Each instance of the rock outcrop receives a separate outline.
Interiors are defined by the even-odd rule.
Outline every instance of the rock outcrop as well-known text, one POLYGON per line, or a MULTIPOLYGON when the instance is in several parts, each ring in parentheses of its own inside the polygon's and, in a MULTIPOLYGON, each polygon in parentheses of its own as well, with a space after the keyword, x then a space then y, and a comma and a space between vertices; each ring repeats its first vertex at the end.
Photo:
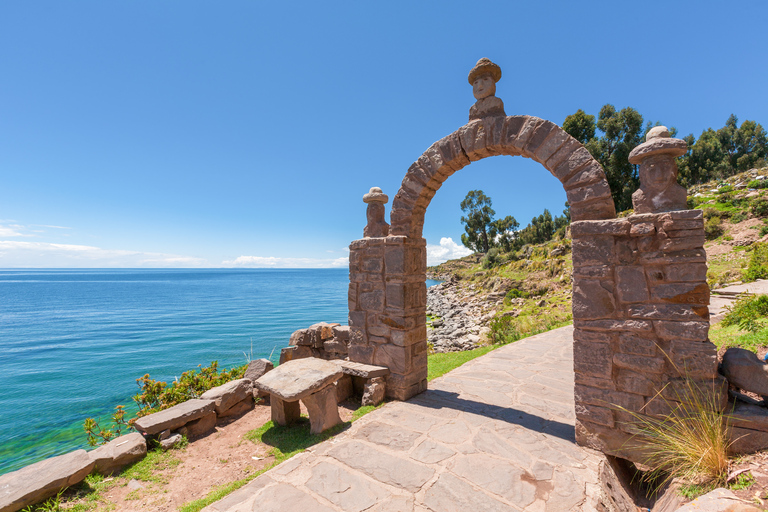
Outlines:
POLYGON ((431 322, 427 340, 434 352, 450 352, 470 350, 478 347, 489 330, 486 325, 495 313, 495 306, 503 302, 506 292, 502 291, 492 293, 485 297, 481 296, 475 285, 470 285, 465 288, 460 288, 452 278, 427 289, 427 314, 438 318, 431 322))

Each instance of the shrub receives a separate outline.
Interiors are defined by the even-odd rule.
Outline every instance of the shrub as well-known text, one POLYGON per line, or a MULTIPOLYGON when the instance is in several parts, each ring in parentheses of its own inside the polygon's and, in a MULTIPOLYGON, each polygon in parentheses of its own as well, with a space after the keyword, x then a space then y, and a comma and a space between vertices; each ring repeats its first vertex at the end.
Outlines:
MULTIPOLYGON (((200 396, 206 391, 230 381, 242 377, 247 366, 218 371, 218 361, 213 361, 209 367, 198 366, 199 372, 192 370, 182 373, 181 377, 169 386, 164 382, 155 381, 147 374, 136 380, 141 392, 132 398, 139 407, 137 418, 159 411, 200 396)), ((135 419, 128 422, 132 425, 135 419)))
POLYGON ((746 220, 746 214, 743 212, 738 212, 734 214, 730 217, 730 222, 735 224, 743 221, 746 220))
POLYGON ((491 248, 488 252, 483 259, 482 267, 488 269, 489 269, 498 265, 502 262, 500 251, 496 248, 491 248))
POLYGON ((506 300, 517 298, 522 298, 527 299, 530 295, 527 291, 523 291, 516 288, 511 288, 507 293, 505 297, 506 300))
POLYGON ((704 226, 706 238, 708 240, 712 240, 717 238, 723 234, 723 230, 720 217, 716 216, 712 216, 706 220, 704 226))
POLYGON ((761 237, 766 236, 764 235, 768 234, 768 225, 764 225, 760 227, 759 233, 761 237))
POLYGON ((764 217, 768 216, 768 200, 760 198, 754 201, 750 208, 751 213, 757 217, 764 217))
POLYGON ((768 188, 768 180, 752 180, 747 184, 748 188, 755 189, 757 189, 768 188))
POLYGON ((102 428, 96 420, 92 418, 86 418, 83 425, 90 446, 95 446, 108 443, 112 439, 121 435, 124 429, 127 431, 131 428, 125 420, 125 410, 123 405, 116 405, 115 412, 111 417, 111 421, 114 426, 113 428, 102 428))
POLYGON ((733 325, 738 325, 741 329, 753 332, 757 332, 761 326, 760 321, 764 319, 768 314, 768 295, 760 295, 755 297, 746 297, 739 300, 731 307, 727 308, 728 312, 722 320, 722 326, 727 327, 733 325))
POLYGON ((742 278, 744 282, 752 282, 758 279, 763 279, 768 278, 768 244, 764 243, 757 243, 752 246, 752 254, 747 268, 743 273, 742 278))
POLYGON ((717 189, 717 193, 722 196, 726 195, 734 190, 733 186, 729 185, 725 185, 717 189))
POLYGON ((703 215, 705 219, 718 218, 727 218, 730 216, 730 212, 722 211, 712 207, 708 207, 703 209, 703 215))
POLYGON ((497 316, 490 320, 490 329, 489 338, 492 344, 507 344, 521 339, 522 335, 517 325, 517 322, 510 316, 497 316))

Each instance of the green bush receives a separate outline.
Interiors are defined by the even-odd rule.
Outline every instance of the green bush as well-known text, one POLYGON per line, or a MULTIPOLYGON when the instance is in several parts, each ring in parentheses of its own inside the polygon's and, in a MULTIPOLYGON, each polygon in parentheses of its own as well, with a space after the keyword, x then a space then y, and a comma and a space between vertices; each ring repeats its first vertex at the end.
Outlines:
POLYGON ((761 237, 766 235, 767 233, 768 235, 768 225, 764 225, 760 227, 759 233, 761 237))
POLYGON ((750 208, 751 213, 757 217, 764 217, 768 216, 768 200, 760 198, 754 201, 750 208))
POLYGON ((505 299, 510 300, 508 299, 522 298, 527 299, 530 295, 527 291, 523 291, 516 288, 511 288, 507 293, 505 297, 505 299))
POLYGON ((522 335, 514 318, 510 316, 497 316, 490 320, 490 329, 489 338, 492 344, 507 344, 521 339, 522 335))
POLYGON ((729 185, 725 185, 717 189, 717 193, 722 196, 726 195, 734 190, 733 186, 729 185))
POLYGON ((712 207, 708 207, 703 209, 703 215, 705 219, 718 218, 727 218, 731 216, 730 212, 726 211, 722 211, 712 207))
POLYGON ((752 282, 758 279, 764 279, 768 278, 768 245, 764 243, 757 243, 752 246, 752 254, 747 268, 743 273, 743 277, 742 278, 744 282, 752 282))
POLYGON ((491 248, 488 252, 483 259, 483 263, 482 264, 483 268, 488 269, 498 266, 502 262, 502 258, 499 249, 495 248, 491 248))
MULTIPOLYGON (((137 418, 165 409, 194 398, 198 398, 206 391, 235 379, 242 378, 246 369, 246 365, 228 370, 218 370, 218 361, 213 361, 209 367, 198 365, 199 371, 190 370, 182 373, 181 377, 169 386, 164 382, 155 381, 147 374, 136 380, 141 392, 132 398, 139 407, 137 418)), ((135 419, 128 423, 132 425, 135 419)))
POLYGON ((747 215, 743 212, 738 212, 734 214, 730 217, 730 222, 735 224, 743 221, 746 220, 747 215))
POLYGON ((768 314, 768 295, 761 295, 754 297, 748 297, 738 300, 732 307, 728 308, 728 312, 722 320, 722 326, 727 327, 733 325, 739 325, 740 328, 751 332, 757 332, 761 326, 761 322, 768 314))
POLYGON ((749 182, 747 186, 752 189, 757 189, 768 188, 768 180, 753 180, 749 182))
POLYGON ((723 229, 721 223, 721 218, 717 216, 712 216, 706 220, 704 226, 706 238, 708 240, 712 240, 717 238, 723 234, 723 229))

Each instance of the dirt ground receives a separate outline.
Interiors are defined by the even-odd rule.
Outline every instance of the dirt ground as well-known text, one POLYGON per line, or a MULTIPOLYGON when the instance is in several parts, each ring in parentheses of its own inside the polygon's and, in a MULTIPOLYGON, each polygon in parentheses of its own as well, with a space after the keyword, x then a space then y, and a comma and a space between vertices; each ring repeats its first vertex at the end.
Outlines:
MULTIPOLYGON (((217 487, 239 480, 273 463, 275 458, 269 454, 271 447, 264 444, 257 444, 244 438, 245 434, 270 420, 270 405, 259 403, 250 411, 238 417, 224 418, 217 424, 215 431, 199 439, 191 440, 186 448, 169 452, 180 462, 155 473, 161 482, 150 482, 131 479, 119 475, 113 478, 114 484, 101 493, 102 501, 96 510, 120 512, 173 512, 184 504, 204 497, 217 487)), ((349 421, 358 405, 351 402, 342 402, 339 411, 342 421, 349 421)), ((302 404, 302 414, 306 414, 306 410, 302 404)))

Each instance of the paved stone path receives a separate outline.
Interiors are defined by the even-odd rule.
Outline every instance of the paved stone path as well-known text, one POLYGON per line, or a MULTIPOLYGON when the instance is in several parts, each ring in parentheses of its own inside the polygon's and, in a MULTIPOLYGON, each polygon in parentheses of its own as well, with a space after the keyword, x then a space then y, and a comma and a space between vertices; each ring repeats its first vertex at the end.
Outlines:
POLYGON ((597 479, 601 456, 574 443, 572 327, 565 327, 508 345, 470 362, 429 384, 429 390, 405 402, 392 402, 356 421, 347 431, 273 468, 226 498, 205 508, 204 512, 286 511, 313 512, 337 511, 408 512, 594 511, 599 494, 597 479))

